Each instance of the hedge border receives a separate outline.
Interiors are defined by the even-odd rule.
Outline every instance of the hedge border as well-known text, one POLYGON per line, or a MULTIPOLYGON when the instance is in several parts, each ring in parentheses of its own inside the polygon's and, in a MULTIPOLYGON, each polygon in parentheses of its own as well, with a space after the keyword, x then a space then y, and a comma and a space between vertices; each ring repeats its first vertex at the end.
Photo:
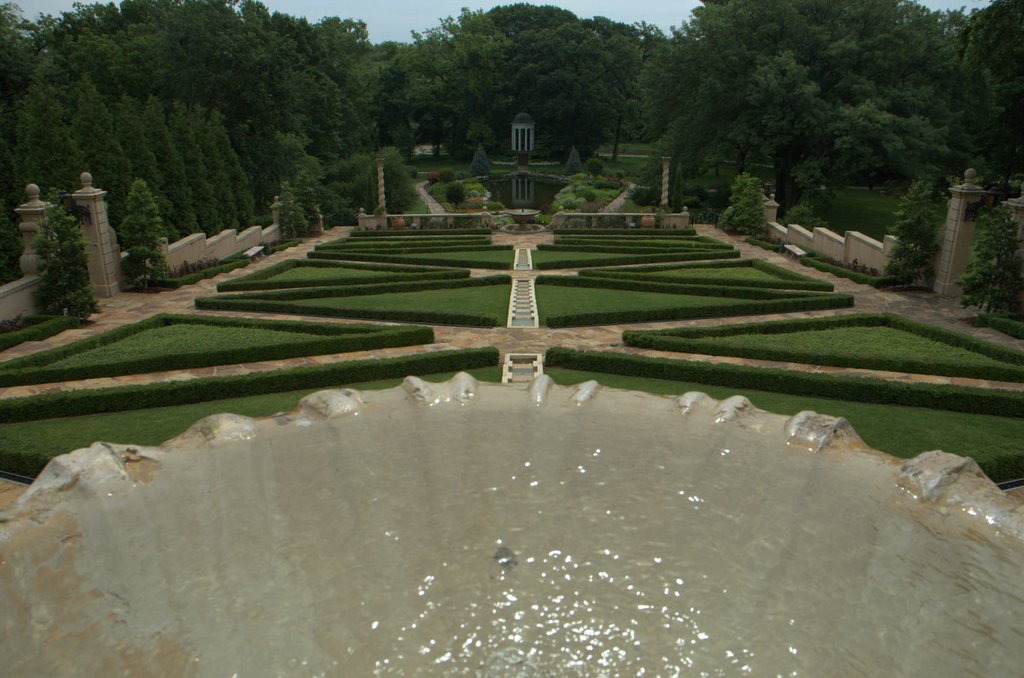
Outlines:
POLYGON ((426 280, 419 280, 400 282, 351 285, 322 285, 318 287, 307 287, 278 290, 259 290, 215 297, 200 297, 196 300, 223 299, 284 301, 331 297, 362 296, 403 292, 482 286, 501 284, 511 284, 511 276, 506 274, 475 277, 465 277, 456 279, 426 280))
POLYGON ((641 331, 631 330, 623 334, 624 343, 630 346, 660 350, 771 360, 843 367, 856 367, 901 372, 1009 381, 1024 381, 1024 353, 986 342, 963 334, 913 321, 894 314, 855 314, 833 317, 736 324, 712 327, 641 331), (814 357, 802 352, 754 345, 746 349, 719 346, 712 340, 720 337, 750 334, 786 334, 792 332, 843 328, 845 327, 888 327, 970 351, 1007 364, 1000 366, 964 368, 957 363, 928 360, 897 361, 892 359, 836 356, 829 354, 827 345, 814 357))
MULTIPOLYGON (((466 260, 454 261, 450 259, 438 258, 418 258, 410 265, 429 265, 445 267, 459 267, 501 270, 510 270, 513 264, 512 249, 509 245, 509 261, 505 264, 500 264, 495 262, 466 260)), ((398 256, 379 254, 358 254, 323 252, 314 252, 308 254, 309 258, 341 261, 376 262, 398 264, 409 264, 411 260, 398 256)))
POLYGON ((698 235, 694 228, 655 229, 634 229, 612 228, 603 229, 597 228, 560 228, 551 229, 555 235, 568 235, 572 234, 587 235, 627 235, 635 237, 686 237, 698 235))
POLYGON ((799 259, 801 264, 828 273, 851 280, 856 283, 868 285, 874 288, 890 287, 899 284, 899 280, 891 276, 875 276, 854 271, 828 263, 808 253, 799 259))
POLYGON ((588 245, 550 244, 542 243, 537 245, 537 250, 551 252, 589 252, 615 254, 635 254, 640 255, 679 252, 691 253, 698 252, 734 251, 730 245, 717 245, 701 243, 688 242, 684 245, 668 246, 661 245, 649 247, 638 246, 600 245, 588 245))
MULTIPOLYGON (((26 326, 18 330, 0 334, 0 351, 6 350, 27 341, 39 341, 55 335, 65 330, 79 327, 80 319, 70 316, 31 315, 25 317, 26 326)), ((1 368, 7 363, 0 363, 1 368)))
POLYGON ((0 400, 0 421, 11 423, 143 409, 305 389, 325 388, 358 382, 494 366, 498 364, 499 351, 492 347, 431 352, 394 358, 336 362, 324 365, 305 366, 268 372, 109 388, 67 391, 0 400))
POLYGON ((979 327, 988 327, 1009 336, 1020 339, 1024 339, 1024 322, 1019 321, 1005 315, 997 314, 982 314, 977 317, 976 322, 979 327))
POLYGON ((200 271, 176 278, 158 278, 150 284, 155 287, 176 289, 186 285, 194 284, 202 280, 214 277, 222 273, 228 272, 239 268, 243 268, 249 265, 249 260, 230 260, 224 259, 221 264, 204 269, 200 271))
POLYGON ((348 265, 325 260, 305 259, 290 259, 238 279, 219 283, 216 288, 218 292, 224 292, 258 290, 274 290, 304 287, 320 287, 329 286, 329 281, 313 278, 284 281, 274 281, 269 279, 295 268, 303 268, 363 270, 378 270, 388 272, 394 271, 394 275, 367 277, 361 278, 357 276, 338 281, 338 285, 355 285, 397 282, 408 280, 462 279, 470 276, 469 269, 416 267, 418 271, 405 271, 398 268, 385 265, 377 267, 355 264, 348 265))
POLYGON ((914 407, 1016 418, 1024 418, 1024 392, 896 381, 735 365, 657 358, 616 353, 577 350, 555 347, 545 353, 546 366, 623 375, 700 383, 731 388, 756 390, 832 399, 839 395, 843 400, 914 407))
POLYGON ((656 266, 619 269, 604 269, 580 271, 579 276, 615 279, 626 279, 649 280, 659 282, 675 282, 679 284, 698 284, 734 286, 830 292, 834 292, 834 285, 826 281, 822 281, 799 274, 759 259, 740 259, 742 260, 685 264, 677 266, 656 266), (658 275, 659 272, 683 269, 697 270, 706 269, 724 269, 726 268, 752 268, 779 277, 780 281, 753 281, 745 280, 732 282, 718 278, 706 278, 694 277, 685 280, 671 275, 658 275))
POLYGON ((487 245, 492 244, 492 238, 487 236, 456 236, 447 238, 435 238, 431 237, 417 238, 399 238, 382 239, 358 238, 354 240, 350 238, 341 238, 317 245, 314 249, 319 250, 354 247, 367 248, 386 248, 408 246, 412 247, 427 246, 456 245, 487 245))
POLYGON ((375 230, 353 230, 348 237, 363 238, 368 238, 407 237, 424 235, 428 236, 443 235, 489 235, 493 233, 492 229, 486 228, 466 228, 456 229, 452 229, 390 230, 383 231, 375 230))
POLYGON ((539 262, 535 259, 533 263, 534 269, 539 270, 619 266, 648 263, 673 262, 739 258, 741 254, 735 250, 712 250, 705 252, 657 254, 622 256, 613 256, 603 259, 594 259, 582 260, 569 257, 546 262, 539 262))
POLYGON ((511 245, 496 245, 490 244, 470 245, 434 245, 390 247, 386 246, 378 247, 344 247, 322 248, 314 249, 315 253, 345 253, 352 252, 357 253, 393 255, 408 254, 454 252, 511 251, 515 248, 511 245))
POLYGON ((711 304, 661 309, 633 309, 622 311, 601 311, 547 315, 545 321, 549 328, 606 324, 619 324, 716 317, 723 317, 844 308, 853 306, 854 301, 852 295, 720 286, 707 287, 688 285, 672 285, 661 283, 643 283, 635 281, 614 281, 590 278, 550 276, 538 276, 536 284, 657 292, 673 294, 749 299, 750 303, 725 306, 711 304))
POLYGON ((356 351, 432 343, 434 338, 431 328, 346 325, 306 322, 161 314, 102 334, 5 363, 0 371, 0 386, 45 383, 214 366, 356 351), (311 335, 311 340, 283 342, 275 345, 247 349, 242 353, 232 348, 202 353, 161 354, 149 357, 78 367, 51 368, 46 365, 58 360, 119 341, 142 332, 177 324, 200 325, 243 329, 250 328, 297 332, 311 335))

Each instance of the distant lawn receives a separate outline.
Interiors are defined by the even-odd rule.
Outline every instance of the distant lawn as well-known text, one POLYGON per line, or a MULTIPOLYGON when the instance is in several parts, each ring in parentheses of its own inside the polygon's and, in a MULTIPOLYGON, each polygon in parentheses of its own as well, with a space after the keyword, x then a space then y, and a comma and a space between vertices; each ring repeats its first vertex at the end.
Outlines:
POLYGON ((470 267, 473 262, 488 262, 496 264, 504 264, 506 268, 511 268, 514 256, 514 250, 501 250, 499 251, 436 252, 393 255, 396 259, 408 260, 409 263, 417 263, 429 261, 443 261, 454 265, 470 267))
POLYGON ((836 190, 834 200, 824 218, 828 222, 830 230, 840 234, 850 230, 858 231, 880 241, 890 232, 895 219, 894 213, 898 204, 897 198, 872 191, 846 188, 836 190))
MULTIPOLYGON (((314 390, 305 390, 212 401, 194 404, 30 422, 0 425, 0 469, 5 468, 3 452, 16 450, 22 454, 54 456, 87 446, 97 441, 103 441, 153 446, 175 437, 199 420, 209 415, 226 412, 253 417, 264 417, 295 408, 300 399, 314 390)), ((390 388, 401 384, 401 378, 362 383, 335 385, 367 390, 390 388)), ((493 367, 468 371, 481 381, 500 382, 501 368, 493 367)), ((442 381, 451 378, 452 373, 425 375, 427 381, 442 381)))
MULTIPOLYGON (((457 313, 489 316, 497 319, 499 325, 504 325, 507 317, 511 288, 506 284, 480 286, 358 296, 328 297, 295 300, 288 303, 298 309, 306 308, 314 315, 317 308, 352 311, 351 317, 359 317, 358 311, 413 311, 425 313, 457 313)), ((440 319, 437 324, 445 324, 440 319)))
POLYGON ((653 252, 649 254, 636 253, 592 252, 573 250, 562 251, 556 250, 533 250, 531 254, 535 268, 573 268, 589 266, 610 266, 640 263, 653 263, 671 261, 709 260, 722 258, 721 253, 738 256, 736 250, 692 248, 653 252))
POLYGON ((426 203, 420 198, 418 191, 411 206, 407 209, 407 213, 420 214, 429 214, 430 210, 426 203))
MULTIPOLYGON (((947 452, 974 457, 982 467, 992 469, 993 480, 1000 482, 1014 478, 1000 477, 998 469, 1007 465, 998 461, 1000 457, 1020 457, 1022 453, 1020 442, 1024 437, 1024 419, 971 414, 887 405, 881 405, 745 390, 741 394, 746 396, 758 407, 778 414, 791 415, 803 410, 813 410, 820 413, 846 418, 869 446, 901 458, 910 458, 922 452, 939 449, 947 452)), ((569 385, 593 379, 609 387, 630 389, 665 395, 678 395, 688 391, 702 391, 715 398, 722 399, 738 393, 738 389, 691 383, 551 368, 545 370, 558 384, 569 385)))
POLYGON ((778 282, 784 279, 766 272, 747 266, 742 267, 714 268, 681 268, 657 272, 655 275, 660 279, 664 277, 669 278, 676 278, 679 282, 700 281, 725 281, 742 284, 748 282, 778 282))
POLYGON ((334 267, 311 266, 300 264, 281 273, 263 280, 281 283, 312 281, 325 284, 333 282, 344 283, 353 280, 393 279, 402 273, 394 271, 347 268, 342 266, 334 267))
POLYGON ((612 312, 638 310, 654 310, 706 306, 726 307, 744 305, 749 305, 750 299, 743 299, 648 292, 602 288, 572 287, 539 284, 536 288, 540 324, 545 325, 548 317, 554 315, 577 314, 596 312, 612 312))

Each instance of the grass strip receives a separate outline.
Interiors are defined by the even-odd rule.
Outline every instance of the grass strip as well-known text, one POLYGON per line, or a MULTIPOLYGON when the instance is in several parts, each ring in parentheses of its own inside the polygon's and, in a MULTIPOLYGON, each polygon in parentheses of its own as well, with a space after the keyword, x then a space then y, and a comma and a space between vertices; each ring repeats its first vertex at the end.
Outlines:
POLYGON ((0 351, 6 350, 26 341, 39 341, 55 335, 67 329, 77 328, 80 324, 80 319, 68 316, 33 315, 25 317, 26 326, 20 329, 0 334, 0 351))
POLYGON ((111 388, 67 391, 0 400, 0 421, 9 422, 29 421, 158 407, 296 390, 324 388, 332 385, 406 376, 410 374, 445 372, 497 365, 499 355, 496 348, 484 348, 431 352, 396 358, 349 361, 234 376, 214 377, 111 388))
POLYGON ((696 230, 691 228, 675 229, 649 229, 643 230, 637 229, 615 228, 556 228, 551 231, 556 235, 622 235, 634 238, 684 238, 697 235, 696 230))
POLYGON ((431 343, 434 335, 430 328, 346 325, 289 321, 178 315, 158 315, 102 334, 5 363, 0 371, 0 386, 54 382, 231 364, 431 343))
MULTIPOLYGON (((953 412, 913 407, 874 404, 837 399, 792 395, 763 390, 744 389, 743 393, 758 407, 778 414, 792 415, 805 410, 846 418, 866 443, 872 447, 900 458, 910 458, 925 451, 940 449, 957 454, 974 457, 985 472, 996 482, 1024 477, 1024 458, 1018 442, 1024 437, 1024 420, 998 416, 953 412)), ((720 401, 737 393, 735 388, 691 381, 678 381, 550 367, 546 366, 545 372, 561 385, 571 385, 594 379, 608 387, 638 390, 661 395, 680 395, 689 391, 701 391, 720 401)))
POLYGON ((811 278, 758 259, 706 262, 668 266, 644 266, 619 269, 601 269, 580 271, 579 276, 617 279, 631 279, 673 283, 734 285, 752 287, 832 292, 835 287, 830 283, 811 278))
MULTIPOLYGON (((252 417, 263 417, 294 409, 301 398, 316 390, 343 387, 369 390, 390 388, 400 384, 405 375, 376 380, 359 382, 340 381, 315 387, 306 387, 288 391, 204 401, 190 404, 177 404, 141 410, 131 410, 102 414, 0 425, 0 470, 35 477, 54 456, 87 446, 98 440, 145 445, 158 445, 178 435, 202 418, 215 414, 227 412, 252 417)), ((466 370, 482 381, 498 382, 502 378, 499 367, 481 367, 466 370)), ((455 371, 428 374, 416 373, 426 380, 436 382, 449 379, 455 371)))
POLYGON ((740 258, 740 253, 735 250, 716 250, 705 251, 679 251, 660 254, 632 254, 614 255, 598 253, 574 251, 570 252, 537 250, 532 253, 534 268, 540 270, 570 268, 599 267, 650 263, 691 261, 740 258))
POLYGON ((464 266, 472 268, 497 269, 510 269, 513 262, 513 253, 511 247, 501 251, 467 252, 462 255, 455 253, 446 256, 442 253, 426 253, 399 255, 395 254, 378 254, 343 252, 310 252, 308 256, 312 259, 377 262, 400 264, 416 264, 440 266, 464 266))
POLYGON ((350 238, 384 239, 394 237, 441 236, 489 235, 493 232, 488 228, 454 228, 450 229, 393 230, 393 231, 353 230, 350 234, 350 238))
POLYGON ((299 287, 317 287, 332 283, 351 285, 409 281, 469 278, 470 272, 465 269, 426 267, 406 267, 387 265, 348 264, 330 261, 293 259, 281 262, 265 269, 236 280, 222 282, 217 285, 217 292, 288 289, 299 287))

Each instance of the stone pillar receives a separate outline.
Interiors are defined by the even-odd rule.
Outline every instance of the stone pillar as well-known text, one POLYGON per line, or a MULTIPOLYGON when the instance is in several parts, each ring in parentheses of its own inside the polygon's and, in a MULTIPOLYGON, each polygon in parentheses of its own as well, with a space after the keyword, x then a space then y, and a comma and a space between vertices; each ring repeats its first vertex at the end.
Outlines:
POLYGON ((974 183, 978 173, 973 169, 968 169, 964 175, 964 183, 950 188, 950 195, 945 223, 940 234, 940 251, 936 258, 934 292, 945 295, 958 295, 961 291, 956 281, 965 272, 968 265, 975 232, 975 222, 973 216, 967 214, 967 207, 985 196, 985 190, 974 183))
POLYGON ((1013 221, 1018 224, 1018 240, 1022 243, 1021 255, 1024 259, 1024 184, 1021 185, 1021 194, 1019 197, 1006 200, 1005 204, 1009 207, 1013 221))
POLYGON ((378 205, 377 210, 381 213, 386 213, 385 185, 384 174, 384 158, 377 158, 376 161, 377 179, 378 185, 378 205))
POLYGON ((86 248, 91 285, 97 297, 112 297, 121 290, 120 250, 117 244, 116 234, 109 225, 105 200, 106 191, 93 187, 91 174, 85 172, 80 175, 82 188, 72 194, 76 205, 87 209, 89 216, 87 221, 81 225, 86 248))
POLYGON ((670 157, 666 156, 662 156, 662 179, 660 208, 667 209, 669 202, 669 185, 670 163, 670 157))
POLYGON ((272 214, 272 226, 280 227, 280 209, 284 205, 279 196, 274 196, 274 200, 270 207, 272 214))
POLYGON ((41 189, 35 184, 28 184, 25 189, 28 201, 15 209, 20 219, 19 226, 24 242, 24 252, 19 260, 20 267, 24 276, 38 275, 40 259, 35 249, 34 240, 38 237, 45 210, 48 204, 39 199, 41 189))
POLYGON ((777 213, 779 205, 775 199, 775 195, 773 192, 763 203, 764 207, 765 219, 767 223, 775 223, 777 220, 777 213))

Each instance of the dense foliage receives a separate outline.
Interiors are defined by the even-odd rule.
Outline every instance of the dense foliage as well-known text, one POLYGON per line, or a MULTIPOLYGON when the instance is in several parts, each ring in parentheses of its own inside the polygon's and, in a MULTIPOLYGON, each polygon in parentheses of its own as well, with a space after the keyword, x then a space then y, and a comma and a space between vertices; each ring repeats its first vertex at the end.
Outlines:
POLYGON ((1024 282, 1021 271, 1022 263, 1017 253, 1021 245, 1018 235, 1019 225, 1013 221, 1008 206, 986 212, 979 218, 973 256, 965 274, 958 281, 963 291, 960 303, 965 306, 974 306, 989 312, 1016 311, 1019 307, 1019 298, 1024 289, 1024 282))
POLYGON ((77 218, 69 214, 59 205, 53 205, 47 209, 35 247, 40 259, 40 273, 41 281, 38 293, 38 304, 46 313, 85 319, 97 309, 90 281, 84 241, 80 225, 77 218))
POLYGON ((907 193, 901 198, 894 226, 894 234, 898 239, 890 258, 886 273, 905 285, 913 283, 918 280, 929 280, 934 274, 934 257, 939 250, 937 231, 942 222, 941 212, 934 200, 930 186, 926 182, 919 180, 912 183, 907 193))
POLYGON ((145 181, 137 178, 132 184, 127 200, 126 215, 122 222, 120 231, 121 249, 128 253, 128 257, 122 264, 122 271, 126 279, 134 286, 145 288, 152 281, 166 274, 167 264, 160 246, 160 239, 163 234, 163 223, 156 203, 145 181))

